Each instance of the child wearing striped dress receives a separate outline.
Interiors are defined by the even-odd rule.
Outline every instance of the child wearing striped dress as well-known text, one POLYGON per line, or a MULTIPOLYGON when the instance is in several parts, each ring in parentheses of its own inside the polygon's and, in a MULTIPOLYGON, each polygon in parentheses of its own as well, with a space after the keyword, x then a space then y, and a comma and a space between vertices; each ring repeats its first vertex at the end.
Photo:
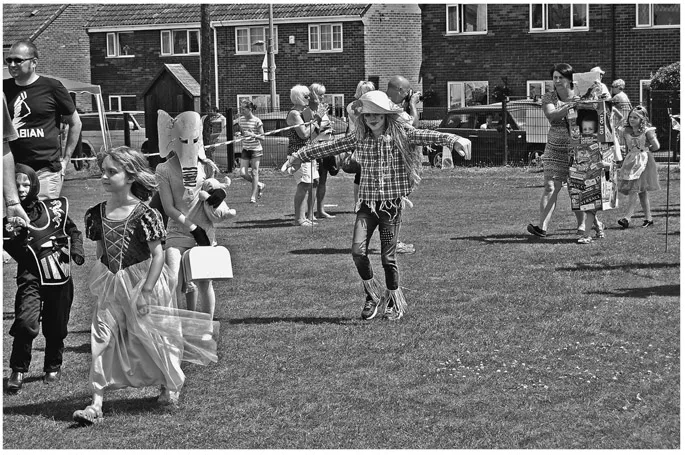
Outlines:
POLYGON ((239 119, 239 125, 241 134, 243 138, 242 143, 242 149, 240 161, 240 176, 244 179, 252 184, 252 188, 250 200, 251 203, 256 203, 257 199, 261 198, 265 184, 259 181, 259 169, 261 157, 263 156, 263 148, 261 142, 265 140, 262 120, 253 114, 257 107, 250 101, 244 99, 241 103, 241 115, 239 119), (251 168, 251 172, 247 171, 251 168))

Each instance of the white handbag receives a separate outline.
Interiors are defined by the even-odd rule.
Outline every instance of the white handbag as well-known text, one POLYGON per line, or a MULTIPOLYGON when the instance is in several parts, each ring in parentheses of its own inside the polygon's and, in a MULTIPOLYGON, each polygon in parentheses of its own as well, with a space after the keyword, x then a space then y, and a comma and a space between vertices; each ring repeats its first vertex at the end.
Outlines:
POLYGON ((198 280, 227 280, 233 277, 232 265, 230 254, 227 248, 223 246, 195 246, 183 253, 182 260, 182 266, 186 282, 198 280))

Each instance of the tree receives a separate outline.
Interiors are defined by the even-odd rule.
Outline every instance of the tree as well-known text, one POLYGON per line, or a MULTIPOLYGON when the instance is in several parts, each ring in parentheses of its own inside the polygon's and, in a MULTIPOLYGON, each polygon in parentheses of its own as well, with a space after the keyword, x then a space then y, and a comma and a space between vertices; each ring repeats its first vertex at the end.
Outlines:
POLYGON ((665 65, 657 70, 656 74, 653 75, 650 85, 651 90, 679 90, 680 80, 680 71, 679 62, 676 62, 669 65, 665 65))

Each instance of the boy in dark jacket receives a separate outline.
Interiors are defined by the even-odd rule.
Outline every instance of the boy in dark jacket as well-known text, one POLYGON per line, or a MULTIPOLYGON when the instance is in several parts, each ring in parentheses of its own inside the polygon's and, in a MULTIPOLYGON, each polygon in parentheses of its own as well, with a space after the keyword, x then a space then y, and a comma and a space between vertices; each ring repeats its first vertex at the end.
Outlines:
POLYGON ((23 164, 16 164, 15 174, 19 197, 30 220, 29 226, 20 218, 3 218, 3 247, 17 263, 17 291, 15 301, 15 318, 9 333, 14 337, 10 361, 11 375, 8 382, 8 392, 17 393, 22 388, 24 376, 28 371, 31 360, 32 343, 38 334, 41 323, 45 342, 44 373, 43 382, 50 383, 60 380, 64 344, 73 296, 73 284, 70 271, 70 258, 78 265, 84 264, 84 255, 82 234, 68 215, 68 202, 66 198, 38 200, 40 185, 37 175, 33 169, 23 164))

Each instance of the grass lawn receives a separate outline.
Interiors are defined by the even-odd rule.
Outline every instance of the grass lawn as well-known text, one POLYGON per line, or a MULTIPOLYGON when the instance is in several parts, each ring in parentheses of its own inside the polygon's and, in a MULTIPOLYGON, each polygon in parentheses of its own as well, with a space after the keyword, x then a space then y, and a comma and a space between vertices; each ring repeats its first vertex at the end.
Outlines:
MULTIPOLYGON (((352 175, 330 178, 327 199, 335 219, 322 221, 312 229, 292 226, 294 186, 291 179, 269 170, 262 171, 267 190, 258 205, 250 204, 247 183, 234 177, 228 203, 238 211, 238 218, 219 227, 219 241, 231 250, 235 279, 215 284, 221 328, 219 362, 206 367, 184 364, 187 377, 177 412, 164 411, 155 404, 156 388, 128 389, 105 394, 104 423, 87 429, 72 425, 71 414, 89 403, 88 370, 91 297, 86 286, 88 268, 96 260, 93 242, 86 241, 87 265, 75 268, 76 295, 72 310, 62 382, 52 386, 42 384, 43 337, 37 338, 29 378, 19 396, 3 395, 3 448, 10 449, 656 449, 680 448, 680 283, 680 170, 672 166, 668 229, 666 238, 666 171, 660 168, 662 191, 651 193, 655 226, 622 230, 616 225, 625 208, 602 213, 608 236, 589 245, 576 245, 575 224, 567 192, 563 190, 546 239, 532 239, 524 230, 537 216, 543 175, 512 168, 426 170, 422 184, 412 196, 414 208, 406 211, 400 239, 416 246, 417 254, 399 257, 401 281, 410 310, 401 321, 359 320, 363 292, 349 252, 353 222, 352 175)), ((73 174, 63 189, 71 204, 71 215, 81 227, 85 209, 106 198, 98 179, 73 174)), ((11 342, 15 265, 6 264, 3 276, 4 319, 3 342, 5 388, 11 342)), ((371 258, 377 277, 383 278, 376 233, 371 258)))

